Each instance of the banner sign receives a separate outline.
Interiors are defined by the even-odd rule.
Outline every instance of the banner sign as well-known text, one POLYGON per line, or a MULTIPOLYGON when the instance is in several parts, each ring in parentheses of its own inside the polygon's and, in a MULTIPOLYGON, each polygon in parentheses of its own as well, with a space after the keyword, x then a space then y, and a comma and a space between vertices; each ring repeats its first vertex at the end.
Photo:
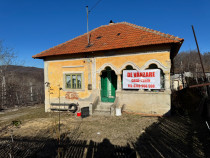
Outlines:
POLYGON ((151 69, 142 71, 132 70, 123 70, 123 89, 159 89, 161 88, 160 81, 160 70, 158 69, 151 69))

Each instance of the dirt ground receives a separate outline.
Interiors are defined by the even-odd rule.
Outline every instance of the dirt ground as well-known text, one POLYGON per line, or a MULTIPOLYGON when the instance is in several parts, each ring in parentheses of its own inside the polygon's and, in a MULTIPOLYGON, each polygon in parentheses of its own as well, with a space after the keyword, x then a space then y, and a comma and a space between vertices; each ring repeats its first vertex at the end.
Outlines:
MULTIPOLYGON (((91 116, 84 118, 78 117, 75 115, 62 112, 60 114, 60 134, 68 134, 73 132, 77 132, 71 136, 75 139, 86 140, 92 140, 96 142, 100 142, 106 138, 110 140, 112 144, 121 145, 126 145, 128 141, 134 140, 138 137, 140 133, 143 133, 146 128, 158 120, 158 117, 142 117, 138 115, 134 115, 126 114, 120 117, 102 116, 91 116)), ((1 127, 6 127, 13 130, 13 136, 24 137, 29 137, 33 136, 35 137, 39 136, 47 138, 52 138, 57 139, 58 135, 59 114, 58 112, 48 113, 44 113, 44 105, 39 105, 39 106, 20 109, 19 111, 8 112, 4 114, 0 114, 0 123, 1 127), (21 123, 19 127, 13 126, 12 125, 8 126, 11 122, 20 119, 21 123)), ((10 137, 11 133, 10 130, 5 130, 0 133, 0 137, 10 137)))
POLYGON ((210 155, 209 131, 206 127, 204 122, 198 118, 196 119, 187 113, 179 114, 168 117, 144 117, 139 115, 125 114, 119 117, 91 116, 83 119, 72 114, 62 112, 60 115, 60 133, 58 128, 59 120, 59 112, 49 113, 44 113, 44 105, 38 105, 33 107, 22 108, 18 110, 5 112, 0 114, 0 157, 8 157, 11 155, 17 157, 59 157, 58 155, 65 157, 155 157, 209 157, 210 155), (11 121, 18 121, 22 124, 15 126, 11 121))

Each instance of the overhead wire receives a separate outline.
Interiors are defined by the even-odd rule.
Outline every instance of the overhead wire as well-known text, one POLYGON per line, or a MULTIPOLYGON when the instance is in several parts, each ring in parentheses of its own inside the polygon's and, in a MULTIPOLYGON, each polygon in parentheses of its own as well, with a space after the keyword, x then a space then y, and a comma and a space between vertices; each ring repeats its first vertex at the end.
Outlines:
POLYGON ((92 8, 88 11, 90 13, 95 7, 96 9, 96 6, 103 0, 98 0, 92 8))

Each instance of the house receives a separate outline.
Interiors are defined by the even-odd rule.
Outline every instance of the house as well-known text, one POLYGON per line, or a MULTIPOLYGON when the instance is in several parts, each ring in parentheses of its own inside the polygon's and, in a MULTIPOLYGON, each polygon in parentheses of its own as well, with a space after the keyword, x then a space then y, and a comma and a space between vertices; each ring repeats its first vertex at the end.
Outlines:
POLYGON ((101 106, 106 107, 113 110, 114 107, 121 107, 124 105, 126 111, 139 113, 163 115, 170 111, 171 102, 170 73, 172 62, 179 50, 184 40, 180 38, 144 27, 125 22, 118 23, 111 23, 107 25, 101 26, 91 31, 59 45, 42 52, 33 56, 36 59, 44 59, 45 95, 45 111, 51 111, 53 105, 58 104, 67 104, 74 103, 79 104, 80 107, 89 107, 91 112, 101 106), (123 70, 134 70, 141 71, 146 69, 160 70, 161 88, 153 90, 149 88, 127 89, 123 89, 123 70))
POLYGON ((171 89, 176 91, 181 90, 184 88, 185 88, 190 85, 186 85, 188 84, 186 78, 194 78, 192 77, 196 78, 193 74, 192 72, 184 72, 182 73, 176 73, 172 75, 171 76, 171 89))
POLYGON ((171 89, 176 91, 181 90, 184 88, 185 88, 186 84, 186 80, 184 74, 184 73, 180 74, 175 74, 171 76, 171 89))
MULTIPOLYGON (((172 90, 182 90, 182 89, 187 87, 190 86, 197 84, 202 83, 205 81, 203 72, 199 72, 201 71, 197 72, 186 72, 174 74, 171 77, 171 86, 172 90)), ((210 81, 210 74, 209 72, 205 72, 206 77, 207 81, 210 81)))

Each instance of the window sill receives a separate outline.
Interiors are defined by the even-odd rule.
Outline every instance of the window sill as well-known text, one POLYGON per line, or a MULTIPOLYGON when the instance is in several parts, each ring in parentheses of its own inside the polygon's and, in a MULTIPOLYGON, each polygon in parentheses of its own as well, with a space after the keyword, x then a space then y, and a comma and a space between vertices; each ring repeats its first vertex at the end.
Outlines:
POLYGON ((116 91, 117 93, 128 94, 126 93, 133 94, 171 94, 171 91, 170 90, 166 90, 156 91, 157 92, 153 91, 147 91, 141 90, 137 91, 129 90, 121 90, 119 91, 120 90, 116 91))
POLYGON ((85 91, 85 89, 71 89, 63 88, 63 91, 70 92, 78 92, 85 91))

